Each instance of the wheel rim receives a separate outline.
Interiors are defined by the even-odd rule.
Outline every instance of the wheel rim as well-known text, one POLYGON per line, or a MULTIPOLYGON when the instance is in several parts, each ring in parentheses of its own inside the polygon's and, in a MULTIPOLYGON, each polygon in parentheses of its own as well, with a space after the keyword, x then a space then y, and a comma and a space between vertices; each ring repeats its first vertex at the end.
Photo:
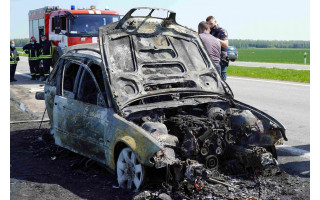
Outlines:
POLYGON ((138 190, 142 184, 144 176, 144 172, 143 167, 138 161, 136 158, 135 153, 129 148, 124 148, 119 155, 117 162, 117 178, 119 185, 123 188, 131 189, 136 188, 134 189, 138 190))

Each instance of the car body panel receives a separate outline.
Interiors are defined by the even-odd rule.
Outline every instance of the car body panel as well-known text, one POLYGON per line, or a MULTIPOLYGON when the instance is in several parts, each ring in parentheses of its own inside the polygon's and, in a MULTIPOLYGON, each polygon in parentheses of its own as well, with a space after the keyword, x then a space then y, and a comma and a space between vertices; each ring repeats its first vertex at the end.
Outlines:
POLYGON ((186 164, 191 159, 198 162, 207 162, 207 157, 198 150, 206 147, 211 155, 224 159, 233 156, 242 156, 246 157, 247 152, 255 152, 249 149, 253 146, 269 148, 283 139, 287 140, 284 126, 279 122, 267 114, 253 107, 234 99, 232 91, 226 82, 221 79, 203 46, 197 33, 176 23, 174 18, 175 14, 171 12, 166 19, 148 17, 131 17, 134 8, 118 22, 104 26, 99 28, 99 51, 98 44, 73 46, 65 50, 65 54, 61 58, 61 64, 56 69, 56 78, 55 83, 48 81, 45 88, 45 93, 46 104, 51 122, 51 130, 56 144, 104 164, 114 172, 116 168, 117 156, 123 148, 129 147, 135 154, 139 162, 144 165, 159 168, 174 164, 181 165, 186 164), (75 63, 81 66, 74 77, 73 95, 67 96, 62 89, 64 73, 62 69, 70 63, 75 63), (93 79, 94 84, 98 90, 95 94, 95 102, 87 102, 80 97, 85 94, 79 90, 87 91, 82 84, 87 83, 84 77, 88 72, 93 79), (100 82, 95 70, 90 66, 98 67, 100 75, 100 82), (224 155, 224 150, 237 153, 224 155), (105 102, 99 105, 99 100, 105 102))
POLYGON ((110 86, 114 98, 119 108, 123 108, 131 100, 139 97, 145 95, 153 94, 159 92, 152 89, 153 85, 159 85, 163 84, 163 89, 169 87, 171 91, 180 89, 210 91, 222 94, 226 94, 226 87, 217 72, 207 53, 204 49, 203 45, 197 33, 189 29, 179 25, 170 19, 148 18, 138 17, 132 18, 125 16, 120 22, 107 25, 99 28, 99 39, 102 59, 106 67, 108 73, 110 86))

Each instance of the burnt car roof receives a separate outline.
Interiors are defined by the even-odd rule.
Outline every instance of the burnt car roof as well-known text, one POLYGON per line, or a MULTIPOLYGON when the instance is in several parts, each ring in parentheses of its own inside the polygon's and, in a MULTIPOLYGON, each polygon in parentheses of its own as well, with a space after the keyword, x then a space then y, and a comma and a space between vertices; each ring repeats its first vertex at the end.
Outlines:
POLYGON ((80 55, 88 57, 88 56, 94 59, 102 61, 101 60, 101 56, 99 46, 97 43, 93 43, 91 44, 81 44, 68 47, 63 50, 64 55, 62 56, 68 56, 72 55, 72 56, 76 55, 80 55))
POLYGON ((168 10, 160 9, 168 12, 168 18, 160 18, 152 17, 152 13, 157 8, 135 8, 131 10, 118 22, 106 25, 99 28, 99 41, 102 59, 105 65, 109 78, 109 83, 116 102, 120 109, 126 106, 132 102, 147 96, 166 93, 193 92, 212 92, 221 95, 232 95, 231 91, 221 79, 203 45, 197 33, 190 29, 177 24, 175 20, 175 13, 168 10), (133 17, 132 13, 139 9, 150 9, 149 15, 142 17, 133 17))

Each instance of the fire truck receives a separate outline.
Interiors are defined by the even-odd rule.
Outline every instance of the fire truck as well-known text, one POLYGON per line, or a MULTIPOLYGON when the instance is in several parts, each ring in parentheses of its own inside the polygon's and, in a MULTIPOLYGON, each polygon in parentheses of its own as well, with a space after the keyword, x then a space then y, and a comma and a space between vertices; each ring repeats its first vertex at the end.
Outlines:
POLYGON ((44 33, 52 43, 54 47, 53 56, 55 57, 55 52, 62 53, 61 49, 65 47, 79 44, 92 43, 98 43, 98 27, 120 20, 120 15, 115 11, 107 10, 97 10, 95 6, 90 6, 90 9, 76 9, 73 4, 70 9, 61 9, 57 6, 47 6, 42 8, 29 11, 29 37, 34 36, 38 42, 41 42, 40 38, 44 33))

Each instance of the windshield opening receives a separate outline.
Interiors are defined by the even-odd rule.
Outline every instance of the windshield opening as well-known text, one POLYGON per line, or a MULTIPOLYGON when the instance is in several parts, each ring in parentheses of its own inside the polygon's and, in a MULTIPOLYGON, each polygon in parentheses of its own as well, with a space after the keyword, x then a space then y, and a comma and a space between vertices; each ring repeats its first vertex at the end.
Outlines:
POLYGON ((74 19, 70 19, 69 22, 69 36, 74 37, 98 37, 98 28, 101 26, 109 24, 117 21, 121 18, 120 17, 119 15, 74 15, 75 17, 74 19))

